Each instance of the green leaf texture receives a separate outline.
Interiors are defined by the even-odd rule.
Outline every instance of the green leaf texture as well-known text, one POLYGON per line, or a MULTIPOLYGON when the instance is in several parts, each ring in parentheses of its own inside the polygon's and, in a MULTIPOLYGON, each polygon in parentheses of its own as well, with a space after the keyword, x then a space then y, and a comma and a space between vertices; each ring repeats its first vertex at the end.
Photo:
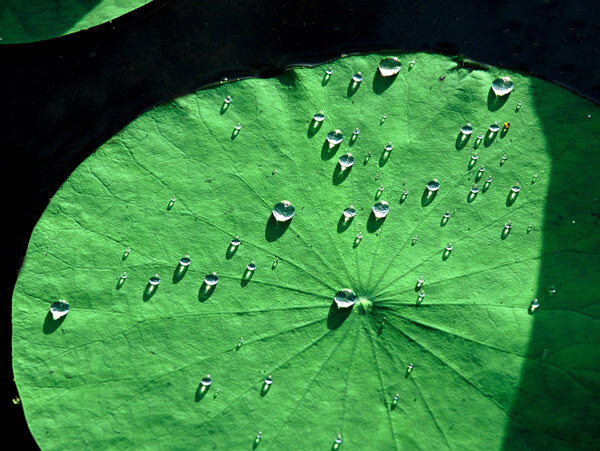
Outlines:
POLYGON ((29 43, 58 37, 92 27, 115 19, 150 2, 151 0, 13 0, 4 0, 0 5, 1 44, 29 43))
POLYGON ((339 433, 343 449, 492 449, 593 447, 599 431, 600 310, 598 304, 598 108, 562 88, 531 77, 498 69, 474 70, 437 54, 402 55, 403 67, 396 77, 382 78, 377 70, 381 55, 345 57, 330 64, 334 73, 325 78, 326 66, 288 70, 277 79, 245 80, 212 87, 162 105, 140 116, 83 162, 57 192, 34 230, 13 298, 14 373, 30 428, 41 448, 142 449, 332 449, 339 433), (273 206, 283 199, 293 203, 297 214, 283 227, 270 218, 273 206), (510 75, 516 88, 508 97, 496 98, 490 90, 493 79, 510 75), (350 309, 338 309, 333 301, 336 291, 351 288, 361 299, 350 309), (56 322, 47 314, 51 302, 67 299, 71 312, 56 322), (391 210, 383 221, 370 216, 380 189, 391 210), (325 135, 338 128, 345 135, 341 145, 330 149, 325 135), (202 280, 213 271, 221 278, 213 292, 205 293, 202 280), (357 163, 341 172, 337 159, 350 151, 357 163), (427 197, 426 183, 436 178, 441 185, 437 195, 427 197), (461 141, 459 131, 468 122, 475 128, 468 141, 461 141), (352 204, 358 213, 344 224, 341 210, 352 204), (178 269, 178 260, 188 253, 192 261, 186 272, 178 269), (157 273, 163 281, 149 294, 148 279, 157 273), (316 128, 311 117, 322 110, 327 118, 316 128), (490 138, 487 127, 497 120, 502 130, 490 138), (365 79, 354 88, 350 77, 360 70, 365 79), (242 242, 235 253, 228 246, 237 234, 242 242), (209 373, 213 383, 203 391, 201 379, 209 373), (253 260, 258 267, 249 278, 245 266, 253 260), (415 284, 424 275, 422 303, 415 284), (516 199, 509 196, 516 182, 522 186, 516 199), (382 154, 389 141, 394 145, 387 159, 382 154), (274 383, 265 391, 264 379, 271 374, 274 383), (540 306, 531 314, 529 305, 536 298, 540 306), (474 198, 468 195, 476 182, 480 189, 474 198), (129 275, 122 285, 117 284, 123 270, 129 275), (475 149, 479 131, 486 136, 475 149), (227 109, 222 99, 233 97, 227 109), (444 256, 449 241, 454 249, 444 256), (361 131, 352 143, 353 129, 361 131))

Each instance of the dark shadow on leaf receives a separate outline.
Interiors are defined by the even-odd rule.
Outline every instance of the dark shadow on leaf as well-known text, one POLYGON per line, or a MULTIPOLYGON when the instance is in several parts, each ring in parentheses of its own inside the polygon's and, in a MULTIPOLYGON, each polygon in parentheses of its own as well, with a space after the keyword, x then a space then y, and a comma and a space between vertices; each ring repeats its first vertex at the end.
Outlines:
POLYGON ((488 93, 487 104, 488 110, 493 112, 499 110, 507 101, 510 95, 510 93, 506 95, 502 96, 496 96, 492 88, 490 88, 488 93))
POLYGON ((389 159, 391 152, 391 151, 384 150, 381 155, 379 161, 379 167, 381 167, 385 166, 385 165, 389 159))
POLYGON ((360 86, 360 83, 358 83, 351 79, 348 86, 347 91, 347 97, 349 98, 353 96, 357 91, 360 86))
POLYGON ((484 141, 484 147, 489 147, 495 140, 498 134, 499 133, 495 132, 488 131, 485 136, 484 141))
POLYGON ((349 175, 352 169, 352 166, 347 168, 344 168, 338 163, 335 168, 332 177, 332 181, 333 185, 340 185, 349 175))
POLYGON ((117 281, 116 288, 116 290, 120 290, 124 284, 126 279, 121 277, 119 277, 117 281))
POLYGON ((313 118, 310 123, 307 131, 307 135, 309 139, 315 136, 321 128, 322 126, 322 122, 320 121, 315 121, 313 118))
POLYGON ((232 244, 230 244, 227 249, 226 252, 226 259, 228 260, 232 258, 236 253, 239 246, 235 246, 232 244))
POLYGON ((241 286, 241 287, 245 287, 248 285, 252 278, 254 274, 254 271, 251 270, 246 268, 246 269, 243 274, 240 282, 241 286))
POLYGON ((331 145, 327 140, 327 138, 323 144, 321 151, 321 158, 323 161, 327 161, 331 159, 335 154, 339 148, 340 144, 339 144, 332 146, 331 145))
POLYGON ((513 205, 516 201, 518 197, 519 193, 520 192, 514 192, 511 190, 508 194, 506 201, 506 206, 509 207, 513 205))
POLYGON ((181 265, 180 262, 176 267, 173 274, 172 280, 174 284, 176 284, 181 281, 187 272, 189 266, 185 265, 181 265))
POLYGON ((368 219, 367 224, 367 230, 369 233, 373 233, 380 229, 387 217, 387 216, 380 218, 376 218, 374 213, 371 210, 371 213, 368 219))
POLYGON ((378 69, 376 71, 373 80, 373 92, 378 95, 382 94, 384 92, 392 85, 397 78, 398 74, 393 75, 388 77, 383 77, 378 69))
POLYGON ((467 144, 469 142, 471 135, 469 134, 463 134, 460 130, 456 139, 455 146, 456 149, 459 150, 463 149, 467 144))
POLYGON ((326 73, 325 74, 322 80, 321 84, 324 88, 328 84, 331 77, 331 75, 326 73))
POLYGON ((353 216, 349 218, 341 214, 340 218, 337 225, 337 231, 338 233, 342 233, 348 229, 352 222, 354 218, 353 216))
POLYGON ((265 382, 264 382, 262 387, 261 388, 260 395, 261 397, 265 397, 268 393, 270 391, 271 387, 272 384, 268 384, 265 382))
POLYGON ((216 288, 216 285, 209 285, 204 281, 201 286, 198 293, 198 298, 200 302, 205 302, 211 297, 214 292, 216 288))
POLYGON ((335 301, 333 301, 330 307, 327 319, 327 325, 328 329, 334 330, 340 327, 346 320, 350 314, 353 307, 343 308, 338 307, 335 301))
POLYGON ((158 289, 158 285, 153 285, 150 283, 148 283, 144 290, 143 295, 143 300, 144 302, 148 301, 154 296, 158 289))
POLYGON ((222 106, 220 110, 220 114, 223 115, 228 109, 230 104, 226 102, 223 102, 222 106))
POLYGON ((195 396, 195 402, 199 402, 205 397, 209 390, 210 386, 210 385, 205 386, 201 383, 200 383, 196 391, 195 396))
POLYGON ((511 228, 508 228, 506 227, 502 230, 501 235, 501 240, 505 240, 509 235, 511 230, 511 228))
POLYGON ((278 239, 284 234, 289 227, 293 218, 288 221, 283 222, 277 221, 273 215, 271 214, 267 222, 265 230, 265 239, 270 242, 276 241, 278 239))
POLYGON ((503 139, 507 134, 509 129, 505 127, 501 130, 500 135, 500 139, 503 139))
POLYGON ((445 249, 442 255, 442 260, 444 261, 448 260, 449 257, 451 253, 451 251, 445 249))
POLYGON ((473 169, 477 161, 477 159, 475 159, 471 158, 468 163, 467 168, 469 170, 473 169))
POLYGON ((53 318, 52 314, 49 310, 44 320, 43 329, 43 333, 48 335, 53 333, 59 328, 66 318, 66 316, 63 316, 56 320, 53 318))
POLYGON ((352 147, 355 143, 357 139, 358 135, 356 133, 352 133, 352 134, 349 140, 349 147, 352 147))
POLYGON ((470 191, 469 192, 467 196, 467 203, 472 203, 476 198, 478 193, 470 191))
POLYGON ((431 191, 426 188, 425 189, 422 195, 421 202, 422 207, 426 207, 430 205, 434 200, 437 194, 437 191, 431 191))

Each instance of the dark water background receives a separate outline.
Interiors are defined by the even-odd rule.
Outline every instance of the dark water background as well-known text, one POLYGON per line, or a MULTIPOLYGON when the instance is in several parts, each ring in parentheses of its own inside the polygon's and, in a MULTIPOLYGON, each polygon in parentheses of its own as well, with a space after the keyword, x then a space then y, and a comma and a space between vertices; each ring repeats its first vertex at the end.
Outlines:
MULTIPOLYGON (((566 86, 598 103, 600 98, 600 3, 595 1, 511 0, 489 2, 473 1, 370 1, 203 0, 159 0, 122 18, 89 31, 37 44, 0 46, 0 93, 2 176, 4 197, 4 238, 0 244, 2 259, 2 298, 9 313, 12 292, 32 229, 52 196, 73 170, 99 145, 141 113, 161 101, 185 94, 226 77, 273 76, 292 65, 317 64, 346 53, 393 49, 403 51, 430 51, 448 54, 462 54, 474 60, 506 68, 526 71, 566 86)), ((25 422, 21 407, 12 405, 11 398, 17 395, 10 368, 11 314, 5 314, 2 325, 6 388, 2 400, 9 417, 10 439, 22 449, 36 448, 25 422)))

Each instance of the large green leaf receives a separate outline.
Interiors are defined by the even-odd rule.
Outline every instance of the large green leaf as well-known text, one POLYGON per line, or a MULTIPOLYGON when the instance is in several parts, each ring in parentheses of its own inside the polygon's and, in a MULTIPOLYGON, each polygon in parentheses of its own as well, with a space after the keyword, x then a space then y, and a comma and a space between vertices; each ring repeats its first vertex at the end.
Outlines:
POLYGON ((479 449, 592 446, 598 434, 600 339, 597 281, 599 264, 597 235, 598 121, 589 102, 549 83, 507 71, 477 69, 438 55, 403 55, 404 65, 396 78, 382 78, 376 71, 381 54, 346 58, 332 63, 333 75, 325 80, 325 67, 294 69, 275 79, 239 81, 204 90, 147 111, 88 158, 59 189, 35 229, 13 297, 14 373, 31 431, 43 448, 225 449, 251 449, 262 430, 261 449, 329 449, 339 433, 347 449, 440 448, 479 449), (270 219, 273 204, 285 199, 295 204, 296 214, 286 228, 270 219), (516 87, 508 98, 496 99, 489 89, 493 79, 510 74, 516 87), (351 309, 337 309, 333 295, 344 287, 354 290, 362 300, 351 309), (369 217, 380 184, 391 211, 383 222, 369 217), (493 182, 473 199, 468 196, 482 164, 493 182), (57 322, 47 313, 52 302, 66 298, 72 310, 57 322), (338 148, 329 149, 325 135, 338 127, 346 136, 338 148), (221 279, 214 291, 205 295, 202 278, 215 270, 221 279), (340 172, 336 161, 350 150, 357 159, 351 170, 340 172), (489 124, 511 122, 508 132, 486 137, 489 124), (470 164, 478 132, 487 132, 475 166, 470 164), (353 221, 344 225, 340 212, 352 203, 358 211, 353 221), (425 184, 435 178, 442 184, 436 197, 426 197, 425 184), (469 121, 475 129, 469 141, 461 142, 458 130, 469 121), (157 290, 148 293, 148 278, 157 273, 163 278, 157 290), (320 128, 313 127, 312 115, 322 109, 327 117, 320 128), (186 273, 175 269, 185 253, 193 260, 186 273), (419 303, 415 283, 423 274, 425 298, 419 303), (242 242, 235 255, 228 251, 230 240, 238 234, 242 242), (350 76, 361 70, 365 80, 353 90, 350 76), (253 278, 244 278, 248 262, 258 264, 253 278), (214 383, 203 393, 201 379, 209 373, 214 383), (381 154, 389 140, 395 145, 387 161, 381 154), (523 186, 516 199, 508 196, 517 181, 523 186), (274 382, 265 394, 264 379, 271 374, 274 382), (537 297, 540 307, 531 315, 530 302, 537 297), (116 284, 123 270, 129 274, 123 285, 116 284), (453 251, 444 257, 446 243, 453 242, 453 251), (222 101, 229 94, 234 99, 227 109, 222 101), (452 212, 447 224, 441 221, 446 210, 452 212), (361 129, 351 146, 352 129, 361 129))
POLYGON ((58 37, 95 26, 117 18, 152 1, 150 0, 3 0, 0 4, 0 44, 28 43, 58 37))

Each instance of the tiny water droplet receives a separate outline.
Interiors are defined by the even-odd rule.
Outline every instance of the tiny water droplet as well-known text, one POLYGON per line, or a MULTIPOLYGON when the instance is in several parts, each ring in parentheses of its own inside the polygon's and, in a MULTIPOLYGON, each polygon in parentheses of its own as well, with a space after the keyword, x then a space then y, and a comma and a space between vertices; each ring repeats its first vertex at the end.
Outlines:
POLYGON ((479 172, 483 173, 484 171, 485 173, 485 166, 483 165, 479 168, 479 172))
POLYGON ((486 180, 486 184, 490 184, 492 181, 492 177, 491 175, 487 177, 486 180))
POLYGON ((235 127, 235 130, 239 131, 242 127, 241 123, 239 122, 238 122, 235 127))
POLYGON ((489 130, 491 133, 495 133, 499 131, 500 127, 497 122, 496 120, 494 123, 489 126, 489 130))
POLYGON ((477 140, 480 141, 484 138, 484 134, 483 133, 479 133, 477 137, 477 140))
POLYGON ((418 298, 419 296, 419 302, 422 302, 425 296, 425 291, 423 290, 422 289, 419 293, 418 298))
POLYGON ((360 132, 359 128, 355 128, 353 131, 354 136, 355 135, 359 135, 360 133, 360 132))
POLYGON ((471 156, 471 160, 474 161, 476 161, 478 158, 478 153, 476 152, 471 156))
POLYGON ((362 241, 363 235, 362 233, 358 233, 356 236, 356 240, 360 241, 361 239, 362 241))
POLYGON ((434 192, 439 190, 440 186, 439 180, 435 179, 428 182, 427 182, 426 186, 428 190, 434 192))
POLYGON ((271 385, 273 382, 272 376, 270 375, 266 378, 265 379, 264 383, 267 385, 271 385))
POLYGON ((207 387, 211 385, 212 384, 212 380, 209 374, 207 374, 203 379, 202 377, 201 384, 206 387, 207 387))
POLYGON ((385 114, 383 114, 380 121, 380 124, 383 124, 387 118, 387 115, 385 114))
POLYGON ((415 235, 412 241, 413 246, 418 240, 418 236, 416 235, 415 235))
POLYGON ((332 131, 327 134, 327 140, 330 144, 334 146, 339 144, 343 141, 343 136, 342 132, 338 129, 337 129, 333 131, 332 131))
POLYGON ((330 68, 326 69, 326 73, 327 75, 331 75, 333 73, 333 69, 332 67, 328 67, 330 68))
POLYGON ((356 83, 358 83, 362 82, 363 78, 362 74, 360 71, 358 72, 352 76, 352 80, 356 83))
POLYGON ((453 249, 452 243, 448 243, 446 247, 445 246, 446 251, 452 251, 453 249))
POLYGON ((236 349, 240 350, 239 349, 243 344, 244 340, 241 336, 236 346, 236 349))
POLYGON ((420 276, 418 280, 417 281, 417 287, 421 287, 424 283, 425 280, 423 276, 420 276))
POLYGON ((379 192, 382 192, 384 190, 384 186, 382 183, 378 189, 379 192))
POLYGON ((227 96, 226 98, 225 96, 224 103, 229 104, 233 101, 232 100, 231 96, 227 96))
POLYGON ((272 267, 272 269, 275 269, 277 266, 279 262, 279 258, 277 257, 276 257, 273 262, 272 267))
POLYGON ((391 142, 390 142, 386 145, 385 145, 384 149, 389 152, 390 151, 393 149, 393 146, 391 142))
POLYGON ((591 118, 592 116, 592 114, 588 114, 587 117, 587 118, 591 118))
POLYGON ((241 240, 240 240, 239 236, 237 236, 231 240, 230 244, 235 247, 239 246, 241 244, 241 240))
POLYGON ((355 160, 351 153, 348 153, 348 154, 340 156, 339 160, 338 161, 341 167, 344 168, 348 168, 352 167, 355 161, 355 160))
POLYGON ((505 229, 511 229, 512 227, 512 222, 510 219, 505 225, 505 229))
POLYGON ((502 77, 495 79, 492 83, 492 89, 494 93, 498 96, 503 96, 509 94, 513 89, 514 85, 510 77, 502 77))
POLYGON ((216 272, 211 273, 213 274, 209 274, 205 276, 204 281, 206 284, 207 285, 212 286, 217 284, 219 280, 218 276, 217 276, 216 272))
POLYGON ((479 192, 479 188, 477 184, 475 184, 475 186, 474 184, 472 188, 471 186, 470 192, 474 194, 477 194, 479 192))
POLYGON ((533 227, 533 223, 531 223, 528 225, 527 232, 528 233, 530 233, 533 227))
POLYGON ((350 307, 355 304, 357 298, 353 291, 349 289, 345 288, 337 292, 334 297, 334 300, 338 307, 342 308, 346 308, 350 307))
POLYGON ((325 116, 323 113, 323 111, 319 111, 321 112, 314 114, 313 119, 316 122, 320 122, 324 121, 325 117, 325 116))
POLYGON ((550 286, 548 289, 548 292, 549 296, 554 296, 552 295, 556 294, 557 290, 554 286, 550 286))
POLYGON ((171 198, 170 202, 174 203, 177 199, 176 200, 176 196, 173 195, 171 198))
POLYGON ((389 57, 381 60, 379 64, 379 71, 382 77, 387 77, 395 75, 401 70, 401 63, 397 57, 389 57))
POLYGON ((351 205, 343 210, 343 215, 347 218, 351 218, 355 216, 356 212, 355 208, 351 205))
POLYGON ((407 368, 407 374, 410 374, 412 371, 414 367, 414 364, 412 363, 410 363, 407 368))
POLYGON ((416 63, 416 60, 412 59, 414 60, 411 60, 410 64, 410 68, 412 69, 416 63))
POLYGON ((536 172, 533 177, 532 182, 533 185, 537 180, 538 176, 538 173, 536 172))
POLYGON ((516 111, 519 111, 520 110, 522 106, 522 102, 520 101, 519 101, 516 108, 516 111))
POLYGON ((336 445, 337 444, 341 444, 342 442, 342 437, 339 433, 335 440, 336 445))
POLYGON ((276 221, 283 222, 291 220, 295 213, 295 208, 288 200, 283 200, 274 205, 272 213, 276 221))
POLYGON ((54 320, 57 320, 66 315, 69 311, 69 304, 65 301, 67 300, 60 300, 52 303, 49 310, 54 320))
POLYGON ((120 278, 122 279, 126 279, 128 276, 126 271, 125 271, 121 274, 120 278))
POLYGON ((529 313, 532 314, 538 309, 540 305, 538 299, 535 299, 531 301, 529 308, 529 313))
POLYGON ((472 134, 473 130, 473 128, 470 123, 467 123, 467 124, 461 127, 461 133, 465 135, 469 135, 472 134))
POLYGON ((191 262, 191 258, 190 258, 189 254, 187 254, 179 260, 179 264, 182 266, 189 266, 191 262))
POLYGON ((451 214, 449 210, 448 210, 444 213, 443 217, 445 218, 449 218, 451 214))
POLYGON ((512 186, 511 191, 515 193, 517 193, 519 192, 521 188, 519 183, 518 182, 514 185, 512 186))
POLYGON ((372 210, 375 217, 376 218, 382 218, 386 217, 388 213, 390 208, 388 202, 384 201, 379 201, 373 205, 372 210))
POLYGON ((247 269, 250 271, 254 271, 256 269, 256 265, 254 261, 252 261, 247 265, 247 269))
POLYGON ((149 278, 149 284, 155 286, 159 285, 161 281, 161 280, 158 274, 156 274, 156 275, 149 278))

